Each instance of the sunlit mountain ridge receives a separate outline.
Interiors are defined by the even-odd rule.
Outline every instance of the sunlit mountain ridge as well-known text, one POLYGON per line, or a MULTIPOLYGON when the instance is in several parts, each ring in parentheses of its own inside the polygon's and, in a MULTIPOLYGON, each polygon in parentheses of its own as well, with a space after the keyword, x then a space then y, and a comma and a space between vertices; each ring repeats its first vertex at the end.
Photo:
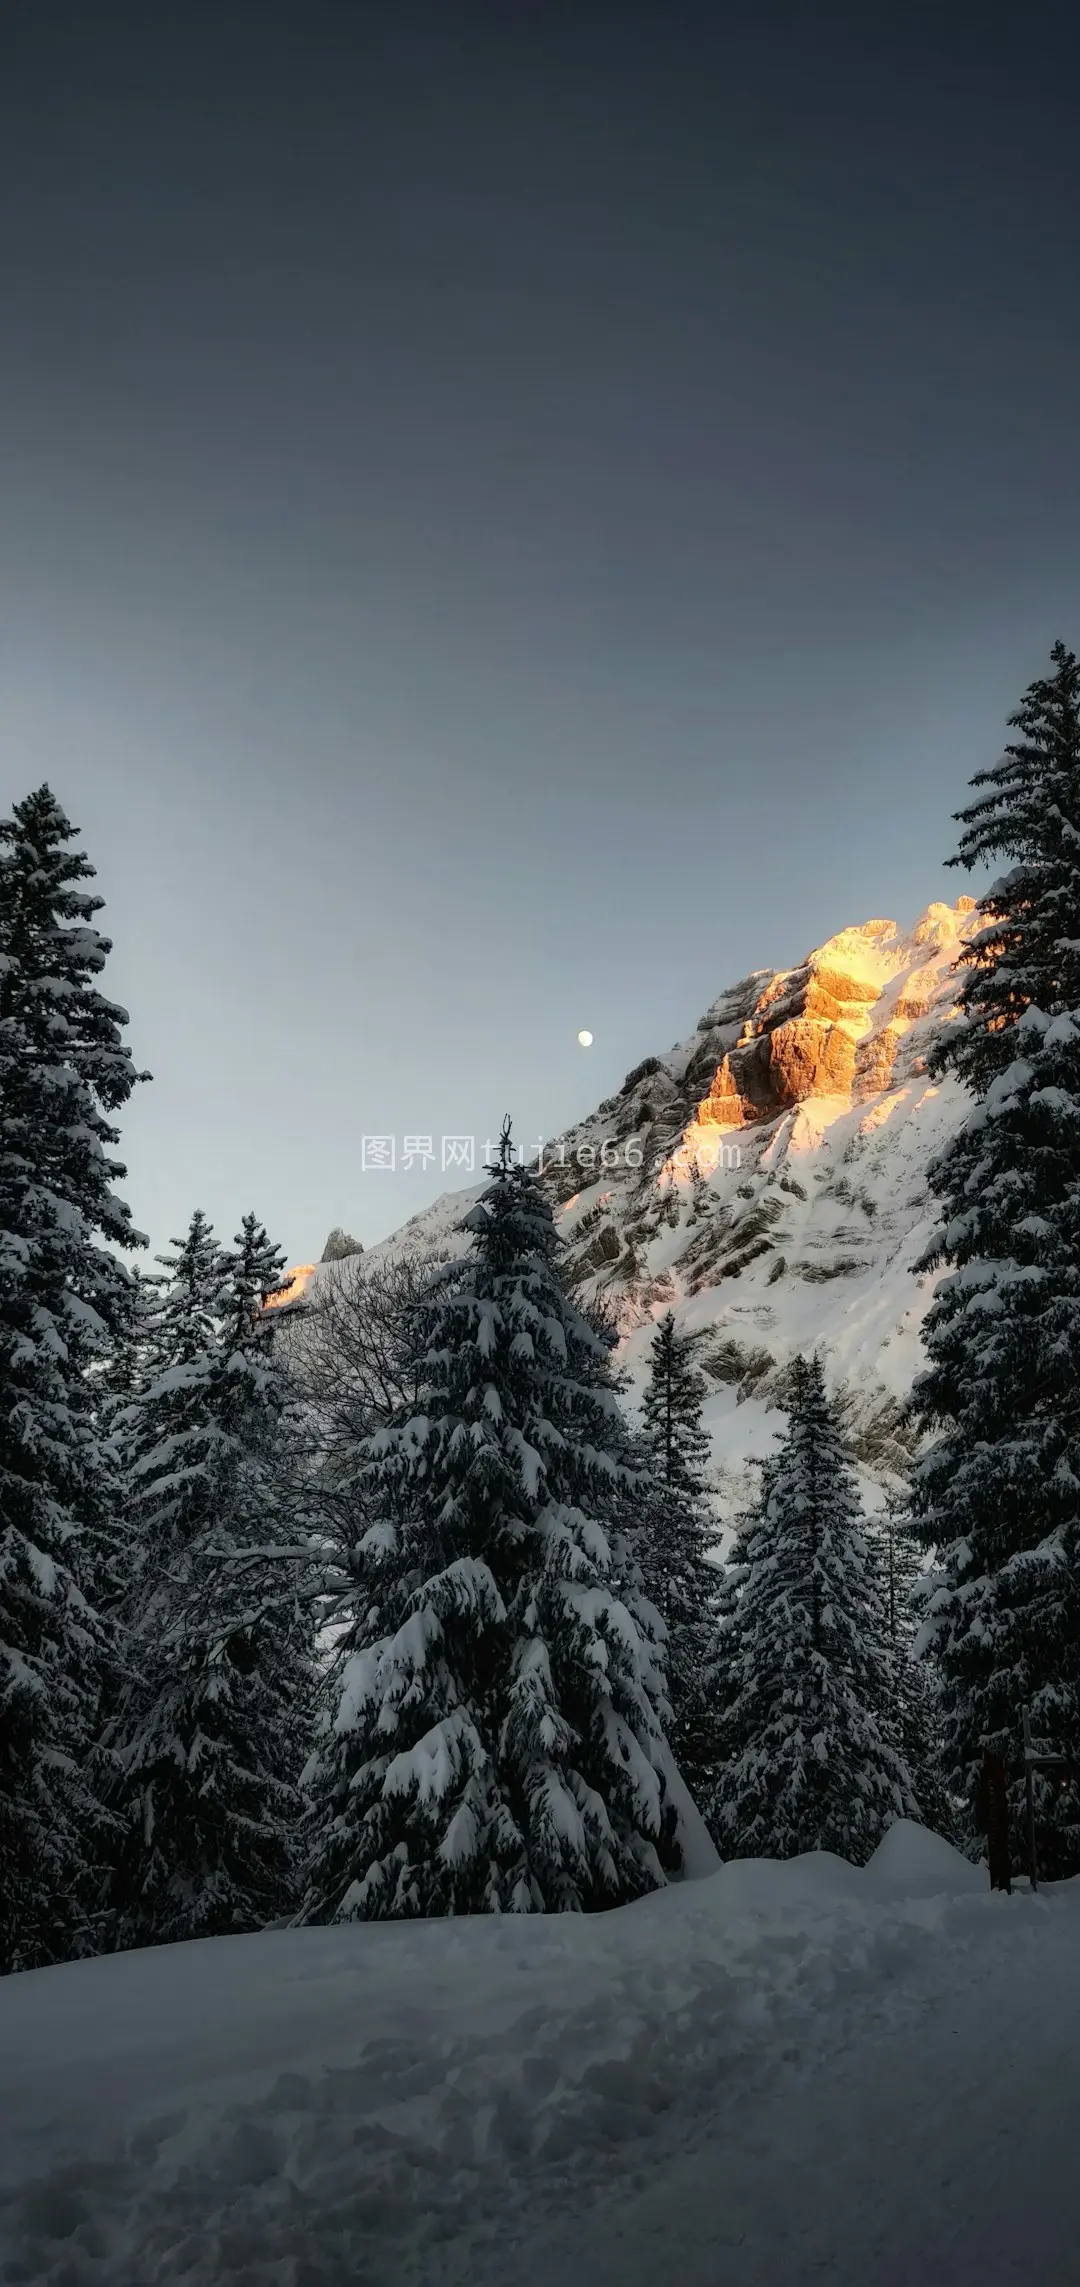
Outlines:
MULTIPOLYGON (((621 1364, 638 1381, 654 1321, 670 1307, 680 1325, 701 1335, 700 1360, 711 1384, 707 1409, 721 1515, 734 1514, 750 1488, 750 1465, 770 1448, 792 1355, 819 1346, 866 1478, 883 1490, 901 1472, 912 1448, 903 1408, 921 1357, 920 1330, 935 1276, 919 1266, 937 1221, 926 1170, 965 1114, 966 1096, 957 1080, 927 1074, 930 1046, 955 1016, 958 959, 977 919, 970 897, 954 905, 932 904, 908 932, 881 918, 843 929, 792 969, 754 972, 717 996, 688 1038, 664 1054, 647 1055, 594 1113, 545 1148, 543 1163, 571 1271, 590 1298, 602 1300, 619 1328, 621 1364)), ((402 1250, 444 1260, 466 1244, 459 1225, 480 1186, 438 1199, 387 1240, 363 1253, 344 1275, 359 1275, 402 1250)), ((315 1302, 329 1271, 320 1264, 303 1281, 315 1302)))

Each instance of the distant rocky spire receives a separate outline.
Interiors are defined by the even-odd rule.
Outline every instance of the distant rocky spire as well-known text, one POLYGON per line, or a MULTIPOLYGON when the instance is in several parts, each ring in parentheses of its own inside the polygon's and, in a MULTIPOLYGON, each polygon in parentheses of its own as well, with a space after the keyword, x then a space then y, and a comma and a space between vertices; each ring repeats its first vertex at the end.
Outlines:
POLYGON ((320 1260, 324 1263, 338 1261, 364 1252, 362 1243, 344 1231, 343 1227, 335 1226, 331 1231, 324 1247, 320 1260))

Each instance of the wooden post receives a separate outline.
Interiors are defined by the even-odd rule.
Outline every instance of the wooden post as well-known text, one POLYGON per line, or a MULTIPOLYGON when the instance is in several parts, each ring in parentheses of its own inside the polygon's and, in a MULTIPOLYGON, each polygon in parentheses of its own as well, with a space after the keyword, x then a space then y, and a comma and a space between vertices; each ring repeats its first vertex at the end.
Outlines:
POLYGON ((983 1756, 983 1771, 989 1870, 992 1889, 1011 1892, 1011 1858, 1008 1824, 1008 1803, 1005 1762, 1002 1756, 985 1748, 983 1756))

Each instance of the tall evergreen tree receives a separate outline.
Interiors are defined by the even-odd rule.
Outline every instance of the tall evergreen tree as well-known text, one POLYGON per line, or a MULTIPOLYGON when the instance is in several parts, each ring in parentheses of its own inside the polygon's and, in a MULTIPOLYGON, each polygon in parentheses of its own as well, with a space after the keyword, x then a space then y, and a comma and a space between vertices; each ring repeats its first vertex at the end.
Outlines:
POLYGON ((717 1633, 720 1616, 722 1571, 706 1554, 710 1538, 710 1521, 704 1501, 666 1483, 656 1472, 650 1454, 631 1441, 626 1457, 635 1469, 634 1489, 627 1506, 628 1527, 625 1538, 636 1562, 644 1592, 659 1621, 658 1656, 666 1685, 665 1733, 680 1772, 697 1804, 706 1805, 716 1781, 720 1759, 717 1660, 717 1633))
MULTIPOLYGON (((1048 1751, 1075 1754, 1080 1743, 1080 1429, 1075 1396, 1080 1367, 1080 661, 1060 644, 1053 649, 1051 674, 1032 683, 1010 725, 1019 733, 994 769, 978 774, 955 864, 1007 858, 1010 868, 977 903, 981 925, 966 954, 960 1021, 943 1039, 935 1069, 959 1073, 977 1098, 968 1119, 930 1173, 943 1221, 928 1262, 947 1262, 925 1326, 928 1367, 915 1388, 916 1416, 935 1438, 914 1472, 914 1498, 921 1540, 937 1552, 938 1574, 927 1607, 927 1636, 942 1665, 946 1782, 967 1805, 966 1832, 974 1837, 982 1749, 999 1751, 1012 1766, 1014 1829, 1022 1856, 1021 1710, 1029 1705, 1035 1737, 1048 1751)), ((1046 1872, 1063 1876, 1080 1870, 1080 1790, 1037 1781, 1041 1852, 1046 1872)))
POLYGON ((913 1644, 917 1630, 914 1596, 923 1569, 922 1554, 913 1530, 910 1503, 906 1494, 895 1491, 888 1497, 884 1510, 874 1518, 874 1528, 880 1544, 887 1634, 892 1651, 898 1655, 913 1644))
POLYGON ((94 1403, 93 1416, 109 1481, 108 1524, 94 1544, 95 1578, 93 1601, 101 1613, 111 1619, 119 1614, 128 1599, 137 1555, 125 1515, 125 1423, 137 1392, 145 1386, 151 1360, 151 1337, 158 1277, 136 1265, 131 1270, 125 1310, 110 1347, 90 1367, 94 1403))
POLYGON ((298 1781, 307 1753, 315 1712, 314 1572, 310 1563, 297 1564, 288 1554, 306 1522, 303 1476, 307 1455, 300 1433, 300 1403, 282 1348, 283 1320, 267 1303, 283 1291, 285 1258, 254 1214, 247 1214, 226 1261, 225 1319, 220 1367, 223 1424, 233 1443, 231 1495, 232 1534, 238 1557, 234 1589, 223 1579, 216 1593, 219 1617, 229 1629, 225 1648, 234 1665, 253 1679, 251 1712, 265 1768, 287 1791, 278 1797, 277 1816, 286 1848, 278 1868, 282 1906, 296 1903, 293 1892, 299 1878, 298 1781))
POLYGON ((642 1402, 643 1423, 636 1502, 639 1529, 637 1539, 646 1590, 663 1623, 667 1687, 670 1712, 667 1734, 679 1768, 696 1800, 705 1802, 716 1782, 718 1763, 715 1645, 720 1574, 705 1552, 713 1535, 705 1488, 710 1441, 701 1421, 707 1383, 694 1363, 695 1340, 677 1333, 672 1312, 663 1317, 650 1346, 650 1371, 642 1402))
POLYGON ((656 1475, 671 1489, 700 1499, 705 1490, 710 1441, 701 1421, 707 1384, 695 1362, 696 1338, 676 1332, 674 1314, 669 1310, 660 1322, 650 1347, 650 1369, 642 1403, 645 1439, 656 1475))
POLYGON ((125 1170, 110 1154, 119 1137, 110 1117, 125 1104, 138 1078, 121 1035, 127 1014, 103 997, 96 983, 112 946, 93 923, 104 901, 81 886, 95 875, 51 791, 43 785, 0 826, 0 1969, 30 1967, 93 1948, 100 1867, 107 1829, 96 1737, 111 1646, 93 1599, 109 1531, 109 1481, 89 1371, 126 1324, 131 1284, 116 1251, 140 1243, 128 1211, 111 1188, 125 1170))
POLYGON ((657 1715, 658 1682, 647 1627, 633 1606, 632 1569, 619 1542, 619 1510, 631 1477, 620 1457, 623 1432, 607 1365, 607 1345, 570 1298, 555 1265, 558 1243, 549 1204, 533 1173, 514 1163, 507 1126, 490 1187, 465 1222, 471 1253, 435 1271, 419 1312, 418 1400, 360 1448, 359 1467, 368 1517, 356 1622, 336 1719, 327 1726, 311 1772, 317 1830, 305 1916, 311 1922, 486 1911, 538 1912, 609 1907, 664 1882, 658 1847, 665 1829, 665 1750, 657 1715))
POLYGON ((308 1693, 303 1625, 281 1566, 268 1593, 239 1561, 252 1548, 269 1558, 275 1537, 284 1537, 275 1484, 287 1395, 272 1356, 277 1322, 261 1312, 261 1299, 279 1285, 283 1259, 254 1217, 246 1218, 233 1254, 220 1249, 204 1216, 197 1212, 175 1255, 160 1258, 170 1276, 156 1312, 154 1371, 126 1415, 130 1520, 139 1551, 129 1618, 133 1672, 115 1727, 126 1826, 114 1892, 115 1943, 135 1945, 255 1929, 289 1910, 300 1804, 295 1782, 308 1693))
POLYGON ((718 1846, 727 1856, 784 1858, 824 1848, 863 1864, 895 1817, 919 1815, 911 1779, 899 1747, 880 1566, 861 1509, 853 1470, 832 1418, 819 1359, 796 1359, 791 1374, 791 1408, 787 1431, 764 1471, 761 1498, 737 1545, 740 1588, 722 1641, 727 1697, 724 1724, 725 1762, 714 1798, 713 1824, 718 1846))
POLYGON ((950 1841, 956 1839, 956 1813, 943 1775, 941 1688, 937 1666, 927 1656, 917 1657, 925 1560, 915 1533, 909 1494, 893 1491, 881 1513, 872 1520, 871 1530, 880 1550, 886 1633, 893 1679, 893 1725, 910 1773, 923 1822, 950 1841))

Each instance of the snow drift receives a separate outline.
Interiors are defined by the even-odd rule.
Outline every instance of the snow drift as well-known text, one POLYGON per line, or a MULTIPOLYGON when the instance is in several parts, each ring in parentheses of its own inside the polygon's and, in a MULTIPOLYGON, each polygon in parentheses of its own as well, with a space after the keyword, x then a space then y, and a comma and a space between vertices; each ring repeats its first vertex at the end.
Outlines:
MULTIPOLYGON (((863 1871, 820 1853, 785 1864, 741 1861, 607 1915, 470 1919, 284 1932, 166 1947, 14 1976, 0 1983, 0 2216, 11 2280, 60 2287, 312 2287, 315 2281, 529 2281, 530 2263, 509 2250, 546 2246, 555 2213, 566 2230, 597 2201, 632 2197, 644 2154, 660 2170, 704 2143, 713 2220, 724 2224, 717 2155, 768 2216, 779 2162, 752 2107, 799 2058, 817 2065, 855 2041, 918 2029, 925 2046, 925 2101, 932 2103, 937 2062, 934 1997, 970 1989, 989 2028, 985 1998, 1031 1954, 1059 1927, 1080 1986, 1080 1884, 1044 1901, 991 1896, 980 1872, 922 1830, 898 1825, 863 1871)), ((830 2197, 859 2159, 839 2153, 830 2197)))

